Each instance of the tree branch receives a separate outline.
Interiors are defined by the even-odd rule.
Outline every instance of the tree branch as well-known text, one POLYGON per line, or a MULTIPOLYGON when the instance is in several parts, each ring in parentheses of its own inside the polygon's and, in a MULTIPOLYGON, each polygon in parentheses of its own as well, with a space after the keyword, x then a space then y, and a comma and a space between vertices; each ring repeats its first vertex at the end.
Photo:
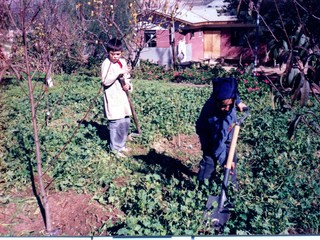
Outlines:
POLYGON ((316 19, 320 21, 320 17, 318 17, 312 14, 299 3, 295 0, 292 1, 300 7, 300 8, 306 12, 311 16, 316 19))

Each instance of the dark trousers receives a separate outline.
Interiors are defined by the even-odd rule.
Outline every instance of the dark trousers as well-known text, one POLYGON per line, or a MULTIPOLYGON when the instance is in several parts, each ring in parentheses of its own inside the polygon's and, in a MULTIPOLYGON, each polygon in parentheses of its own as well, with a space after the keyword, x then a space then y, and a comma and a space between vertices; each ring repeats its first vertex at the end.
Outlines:
MULTIPOLYGON (((206 179, 211 180, 216 178, 216 173, 217 159, 214 158, 211 154, 204 150, 202 159, 200 162, 199 166, 198 179, 199 181, 203 181, 206 179)), ((235 185, 237 188, 238 183, 237 182, 237 172, 236 168, 237 162, 237 155, 235 152, 234 156, 233 161, 235 164, 235 169, 233 169, 233 173, 231 176, 231 183, 235 185)), ((228 153, 229 152, 229 148, 227 148, 228 153)))

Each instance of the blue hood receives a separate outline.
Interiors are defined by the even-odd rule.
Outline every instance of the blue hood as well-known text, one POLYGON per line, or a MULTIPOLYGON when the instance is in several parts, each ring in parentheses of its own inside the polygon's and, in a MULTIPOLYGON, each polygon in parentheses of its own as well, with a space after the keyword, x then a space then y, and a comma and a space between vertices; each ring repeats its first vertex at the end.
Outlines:
POLYGON ((214 99, 219 100, 231 99, 235 99, 237 95, 238 91, 237 84, 237 80, 234 78, 230 77, 228 78, 214 78, 212 79, 213 89, 212 94, 214 98, 214 99))

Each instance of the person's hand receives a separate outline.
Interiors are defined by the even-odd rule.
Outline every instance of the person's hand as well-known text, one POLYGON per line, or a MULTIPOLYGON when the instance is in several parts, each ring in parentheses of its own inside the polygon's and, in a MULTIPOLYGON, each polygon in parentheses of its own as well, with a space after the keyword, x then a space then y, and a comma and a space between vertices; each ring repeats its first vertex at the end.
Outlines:
MULTIPOLYGON (((233 172, 235 168, 235 163, 233 162, 232 161, 230 171, 230 175, 233 175, 233 172)), ((225 169, 227 166, 228 165, 224 165, 225 169)))
POLYGON ((233 175, 233 172, 235 168, 235 163, 233 162, 232 161, 231 166, 230 174, 233 175))
POLYGON ((242 110, 247 107, 246 104, 245 104, 242 102, 240 102, 237 106, 240 112, 244 111, 242 110))
POLYGON ((126 69, 122 69, 120 72, 119 76, 118 74, 118 79, 123 80, 121 79, 126 79, 130 78, 130 74, 126 69))
POLYGON ((122 86, 122 89, 125 91, 129 91, 131 87, 130 84, 126 83, 122 86))
POLYGON ((124 76, 123 72, 122 74, 121 72, 118 76, 118 79, 122 79, 124 76))

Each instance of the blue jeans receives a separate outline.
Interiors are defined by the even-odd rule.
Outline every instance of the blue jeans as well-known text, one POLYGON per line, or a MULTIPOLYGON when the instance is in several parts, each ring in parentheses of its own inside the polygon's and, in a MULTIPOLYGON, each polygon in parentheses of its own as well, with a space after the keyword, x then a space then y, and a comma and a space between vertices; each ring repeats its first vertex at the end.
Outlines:
POLYGON ((108 121, 110 137, 110 141, 109 145, 111 149, 111 151, 119 151, 125 146, 129 131, 130 125, 130 117, 126 117, 122 119, 110 120, 108 121))

